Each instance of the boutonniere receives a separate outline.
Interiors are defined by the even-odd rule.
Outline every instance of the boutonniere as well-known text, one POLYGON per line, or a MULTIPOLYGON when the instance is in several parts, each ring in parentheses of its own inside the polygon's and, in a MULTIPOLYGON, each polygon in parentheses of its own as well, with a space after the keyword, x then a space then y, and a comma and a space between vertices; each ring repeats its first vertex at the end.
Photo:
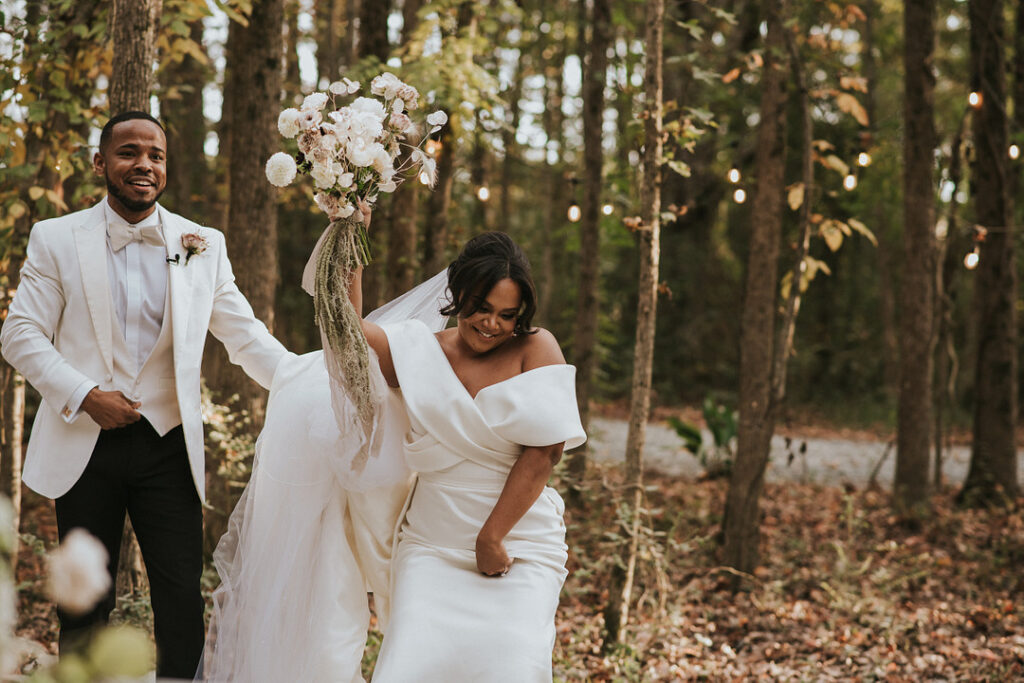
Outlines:
POLYGON ((181 240, 182 245, 186 252, 185 262, 186 266, 191 257, 202 253, 208 248, 209 244, 207 240, 198 233, 187 233, 182 235, 181 240))

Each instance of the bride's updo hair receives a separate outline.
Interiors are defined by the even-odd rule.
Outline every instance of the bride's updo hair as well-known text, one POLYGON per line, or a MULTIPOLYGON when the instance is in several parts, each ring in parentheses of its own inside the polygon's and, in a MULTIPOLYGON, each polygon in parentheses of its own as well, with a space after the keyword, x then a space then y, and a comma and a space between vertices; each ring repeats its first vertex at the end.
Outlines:
POLYGON ((519 285, 522 302, 515 323, 514 334, 532 334, 532 318, 536 311, 536 291, 532 278, 530 264, 522 250, 506 233, 494 231, 475 236, 466 243, 458 256, 447 268, 449 297, 449 304, 440 310, 441 315, 466 317, 478 311, 485 301, 485 297, 498 282, 506 278, 511 279, 519 285))

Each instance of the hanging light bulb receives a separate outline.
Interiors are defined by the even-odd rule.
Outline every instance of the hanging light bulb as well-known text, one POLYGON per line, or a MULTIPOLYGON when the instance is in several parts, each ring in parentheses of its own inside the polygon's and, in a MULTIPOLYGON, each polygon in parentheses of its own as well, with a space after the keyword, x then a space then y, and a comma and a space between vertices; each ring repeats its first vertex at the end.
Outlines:
POLYGON ((485 185, 481 185, 477 190, 476 195, 480 201, 485 202, 490 198, 490 189, 485 185))
POLYGON ((611 203, 607 203, 602 206, 602 213, 607 216, 611 215, 614 211, 614 207, 611 203))
POLYGON ((967 269, 972 270, 976 268, 980 260, 980 252, 977 246, 973 251, 967 254, 964 259, 964 264, 967 269))
POLYGON ((872 161, 871 156, 866 152, 859 152, 857 160, 858 165, 862 167, 866 167, 870 165, 872 161))
POLYGON ((856 176, 851 173, 845 176, 843 182, 843 187, 848 191, 853 191, 857 186, 857 180, 856 176))
POLYGON ((745 202, 746 198, 746 191, 742 188, 737 188, 733 194, 733 199, 736 203, 741 204, 745 202))
POLYGON ((734 167, 729 170, 727 174, 728 180, 732 183, 738 183, 741 178, 741 174, 739 170, 734 167))
POLYGON ((573 199, 568 208, 567 212, 567 216, 570 222, 578 222, 581 218, 582 214, 581 209, 578 203, 573 199))
POLYGON ((428 155, 433 156, 439 151, 441 147, 441 142, 431 139, 426 142, 424 150, 428 155))
POLYGON ((981 91, 972 91, 968 97, 968 102, 971 107, 975 109, 980 109, 983 103, 983 97, 981 91))
POLYGON ((1011 160, 1017 160, 1020 156, 1020 147, 1016 144, 1011 144, 1008 150, 1008 155, 1011 160))

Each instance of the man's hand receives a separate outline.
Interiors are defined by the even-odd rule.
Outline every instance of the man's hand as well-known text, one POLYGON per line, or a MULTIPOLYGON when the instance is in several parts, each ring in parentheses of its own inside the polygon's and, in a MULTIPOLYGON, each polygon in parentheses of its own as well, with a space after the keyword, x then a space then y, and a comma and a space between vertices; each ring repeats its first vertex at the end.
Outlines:
POLYGON ((119 428, 138 421, 142 416, 136 411, 142 403, 130 401, 121 391, 103 391, 96 387, 91 390, 82 401, 81 408, 86 413, 104 430, 119 428))
POLYGON ((509 557, 501 540, 487 538, 483 532, 476 539, 476 556, 477 566, 480 572, 488 576, 503 576, 511 569, 512 561, 509 557))

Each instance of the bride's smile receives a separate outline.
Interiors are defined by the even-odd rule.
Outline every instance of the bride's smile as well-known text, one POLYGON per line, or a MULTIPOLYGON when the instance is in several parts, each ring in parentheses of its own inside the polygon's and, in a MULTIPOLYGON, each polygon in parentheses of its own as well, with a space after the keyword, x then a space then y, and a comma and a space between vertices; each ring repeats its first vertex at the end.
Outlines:
POLYGON ((514 336, 516 319, 522 305, 522 296, 520 286, 509 277, 497 282, 484 298, 477 310, 465 316, 458 316, 459 337, 472 354, 481 354, 492 350, 514 336))

